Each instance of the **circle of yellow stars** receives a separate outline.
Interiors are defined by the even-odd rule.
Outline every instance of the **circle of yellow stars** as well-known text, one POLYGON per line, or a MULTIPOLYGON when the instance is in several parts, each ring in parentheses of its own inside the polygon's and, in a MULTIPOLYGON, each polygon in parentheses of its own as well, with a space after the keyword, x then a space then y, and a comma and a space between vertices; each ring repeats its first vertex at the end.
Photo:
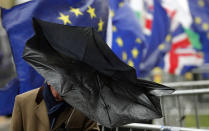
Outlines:
MULTIPOLYGON (((209 24, 203 21, 202 20, 201 18, 197 16, 197 17, 194 18, 194 20, 195 24, 200 25, 201 28, 205 31, 209 31, 209 24)), ((197 4, 198 4, 199 7, 204 7, 205 5, 205 4, 204 0, 198 0, 197 4)), ((209 40, 209 33, 207 33, 207 37, 209 40)))
MULTIPOLYGON (((70 17, 69 15, 65 15, 65 14, 60 12, 59 15, 58 19, 63 21, 64 25, 71 24, 72 24, 71 19, 70 21, 70 17)), ((97 18, 96 17, 95 10, 96 9, 91 7, 91 6, 88 6, 88 9, 86 11, 89 15, 91 19, 97 18)), ((78 16, 83 15, 83 11, 82 13, 79 8, 76 8, 70 7, 70 10, 69 11, 75 15, 76 17, 80 17, 78 16)), ((103 22, 102 18, 100 18, 98 24, 98 29, 99 33, 101 31, 103 31, 104 24, 104 20, 103 22)))
MULTIPOLYGON (((122 60, 127 62, 128 65, 132 67, 135 67, 134 63, 132 59, 128 59, 128 55, 126 51, 122 51, 122 60)), ((133 59, 137 59, 137 58, 139 55, 139 51, 136 46, 135 48, 134 46, 130 52, 132 56, 133 59)), ((116 42, 119 47, 123 47, 124 45, 123 39, 119 36, 116 38, 116 42)), ((137 43, 135 44, 141 44, 142 42, 143 41, 139 38, 136 38, 135 42, 137 43)), ((112 27, 112 31, 115 32, 117 32, 117 28, 114 24, 112 27)), ((110 10, 110 16, 113 17, 115 16, 115 14, 113 10, 110 10)), ((118 6, 120 7, 120 8, 124 6, 124 2, 120 2, 118 6)))
MULTIPOLYGON (((122 59, 123 61, 127 61, 127 64, 132 67, 135 67, 134 63, 132 59, 128 59, 128 55, 126 51, 122 51, 122 59)), ((131 52, 130 52, 132 56, 133 59, 137 59, 139 55, 139 49, 138 51, 137 47, 133 47, 135 48, 132 48, 131 52)), ((123 47, 124 45, 123 39, 121 37, 117 37, 116 40, 116 42, 119 47, 123 47)), ((140 43, 142 42, 140 38, 136 38, 135 42, 138 44, 142 44, 140 43)))
POLYGON ((202 19, 199 17, 195 17, 194 20, 195 24, 199 25, 203 30, 207 32, 207 35, 206 33, 208 40, 209 38, 209 31, 208 33, 209 29, 209 24, 205 22, 202 22, 202 19))

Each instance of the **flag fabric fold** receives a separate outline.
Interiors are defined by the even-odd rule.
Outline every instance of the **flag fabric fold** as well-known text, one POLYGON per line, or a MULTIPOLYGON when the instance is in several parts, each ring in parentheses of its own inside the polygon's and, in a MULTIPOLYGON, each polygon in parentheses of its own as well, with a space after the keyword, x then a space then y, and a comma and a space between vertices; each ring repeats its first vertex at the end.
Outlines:
MULTIPOLYGON (((19 81, 18 85, 16 85, 16 88, 19 88, 17 94, 26 92, 32 89, 40 87, 43 83, 44 80, 42 76, 38 73, 29 65, 22 59, 23 52, 26 41, 34 35, 34 31, 32 25, 32 18, 35 17, 44 20, 65 25, 78 26, 83 26, 92 27, 96 29, 104 40, 106 38, 106 34, 108 14, 109 6, 107 1, 99 0, 76 0, 78 1, 70 0, 33 0, 35 1, 30 1, 16 6, 10 9, 2 9, 2 26, 6 29, 9 39, 10 44, 16 67, 17 74, 19 81)), ((1 101, 7 101, 6 97, 5 99, 1 99, 1 101)))
POLYGON ((159 0, 154 0, 154 5, 153 9, 150 7, 153 11, 153 15, 152 26, 151 30, 152 32, 150 36, 146 38, 147 46, 147 47, 144 52, 146 52, 145 53, 140 64, 140 71, 142 76, 146 76, 149 75, 154 67, 158 66, 163 60, 163 58, 165 54, 170 48, 170 42, 171 38, 170 31, 170 19, 167 14, 165 10, 161 5, 159 0))
POLYGON ((192 38, 191 40, 180 23, 178 23, 178 24, 172 33, 171 48, 169 52, 167 53, 166 54, 164 58, 164 70, 169 73, 171 74, 182 75, 203 64, 203 58, 201 52, 194 48, 192 44, 192 38))
POLYGON ((20 93, 39 87, 43 83, 43 78, 27 64, 24 61, 21 56, 23 52, 24 46, 26 42, 34 33, 32 26, 32 17, 40 18, 44 20, 58 23, 67 25, 88 26, 96 28, 105 39, 106 35, 106 30, 108 14, 107 9, 108 11, 108 3, 100 0, 94 1, 95 0, 87 1, 70 1, 66 0, 62 1, 56 0, 35 0, 37 1, 32 1, 19 5, 18 5, 11 9, 7 10, 2 10, 2 22, 8 34, 16 66, 18 76, 20 80, 20 93))
POLYGON ((110 5, 112 17, 112 23, 113 27, 112 28, 113 32, 112 39, 112 49, 117 56, 126 63, 132 67, 136 69, 137 76, 139 77, 140 75, 140 69, 139 65, 141 61, 143 53, 143 51, 146 46, 146 44, 145 39, 138 20, 135 14, 131 9, 127 2, 122 0, 119 0, 115 1, 110 1, 110 5))
POLYGON ((193 22, 191 26, 191 29, 199 35, 200 42, 202 43, 202 47, 201 51, 203 52, 204 63, 209 63, 209 43, 209 14, 209 1, 205 0, 191 0, 189 1, 188 1, 190 12, 192 16, 193 22))

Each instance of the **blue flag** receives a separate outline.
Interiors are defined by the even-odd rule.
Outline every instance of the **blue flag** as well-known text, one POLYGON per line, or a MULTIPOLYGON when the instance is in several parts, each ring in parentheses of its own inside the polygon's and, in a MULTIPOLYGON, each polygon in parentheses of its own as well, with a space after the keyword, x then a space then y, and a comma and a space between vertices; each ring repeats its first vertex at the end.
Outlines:
POLYGON ((207 0, 191 0, 189 1, 188 1, 191 14, 193 19, 193 23, 191 27, 195 32, 199 34, 200 40, 202 44, 202 50, 204 58, 204 63, 209 63, 209 30, 209 1, 207 0))
MULTIPOLYGON (((72 26, 86 26, 95 28, 105 40, 106 38, 106 34, 108 15, 109 6, 107 1, 101 0, 34 0, 29 2, 16 6, 8 10, 2 8, 2 23, 8 34, 15 63, 18 77, 19 81, 19 85, 15 85, 15 88, 19 88, 17 94, 22 93, 41 86, 44 80, 37 72, 22 59, 22 55, 26 41, 34 35, 34 31, 32 25, 32 18, 34 17, 46 21, 67 25, 72 26)), ((0 102, 7 100, 2 98, 0 102)))
POLYGON ((85 26, 91 26, 97 29, 104 38, 106 37, 106 28, 108 16, 108 7, 107 3, 101 0, 87 0, 83 1, 65 0, 59 1, 61 0, 36 0, 17 6, 9 10, 2 10, 2 19, 3 25, 8 33, 9 38, 16 66, 17 72, 20 82, 20 93, 39 87, 43 83, 43 78, 27 64, 21 57, 23 52, 24 46, 27 40, 32 37, 34 33, 32 25, 32 17, 38 18, 42 20, 68 25, 85 26))
POLYGON ((12 80, 3 88, 0 88, 0 115, 6 115, 11 114, 13 109, 15 97, 17 93, 18 95, 19 91, 19 80, 16 78, 12 80))
POLYGON ((138 20, 135 14, 131 9, 128 4, 128 3, 122 0, 110 0, 110 4, 112 17, 112 22, 113 26, 112 28, 113 32, 112 45, 112 49, 117 56, 126 63, 136 69, 137 76, 140 76, 140 71, 139 66, 143 52, 144 47, 145 49, 144 37, 138 20))
POLYGON ((157 66, 163 61, 163 57, 170 47, 169 44, 171 39, 170 30, 170 19, 158 0, 154 0, 154 15, 152 23, 152 31, 151 35, 147 40, 148 45, 146 49, 145 55, 144 55, 140 65, 141 73, 142 76, 146 76, 147 75, 151 72, 153 68, 157 66))

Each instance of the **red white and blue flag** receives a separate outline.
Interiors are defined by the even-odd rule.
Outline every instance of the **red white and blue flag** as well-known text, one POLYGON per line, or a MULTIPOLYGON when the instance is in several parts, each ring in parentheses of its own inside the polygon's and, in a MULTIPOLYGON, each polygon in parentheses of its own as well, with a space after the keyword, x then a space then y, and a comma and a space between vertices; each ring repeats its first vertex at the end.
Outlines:
POLYGON ((164 60, 164 69, 165 71, 171 73, 169 74, 174 74, 178 75, 183 74, 189 71, 194 68, 199 66, 203 64, 203 58, 202 53, 197 50, 194 48, 193 48, 190 40, 187 34, 184 30, 180 23, 176 28, 174 32, 172 33, 173 37, 171 44, 172 44, 171 47, 170 51, 165 55, 164 60))

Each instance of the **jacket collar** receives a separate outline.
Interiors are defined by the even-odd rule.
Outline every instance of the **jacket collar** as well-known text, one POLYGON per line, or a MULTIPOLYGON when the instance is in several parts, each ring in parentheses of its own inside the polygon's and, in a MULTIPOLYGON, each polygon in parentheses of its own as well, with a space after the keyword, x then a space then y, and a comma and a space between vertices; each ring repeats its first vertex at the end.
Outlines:
POLYGON ((44 87, 42 87, 39 89, 35 102, 36 100, 36 105, 34 109, 35 115, 35 119, 37 119, 42 124, 45 126, 46 130, 50 130, 50 124, 47 111, 46 105, 44 99, 43 101, 43 97, 42 92, 44 87))
POLYGON ((43 99, 43 93, 42 95, 44 87, 43 85, 39 90, 37 96, 36 95, 36 100, 35 100, 38 106, 40 104, 43 99))
MULTIPOLYGON (((46 130, 50 130, 50 124, 48 116, 46 104, 44 100, 43 99, 43 94, 42 96, 43 89, 44 87, 42 86, 39 90, 35 100, 37 105, 36 104, 35 111, 35 115, 38 120, 46 127, 46 130)), ((54 129, 57 129, 63 122, 67 121, 67 120, 70 116, 73 110, 74 109, 70 106, 68 107, 62 112, 60 114, 57 119, 57 120, 54 126, 54 129)))

